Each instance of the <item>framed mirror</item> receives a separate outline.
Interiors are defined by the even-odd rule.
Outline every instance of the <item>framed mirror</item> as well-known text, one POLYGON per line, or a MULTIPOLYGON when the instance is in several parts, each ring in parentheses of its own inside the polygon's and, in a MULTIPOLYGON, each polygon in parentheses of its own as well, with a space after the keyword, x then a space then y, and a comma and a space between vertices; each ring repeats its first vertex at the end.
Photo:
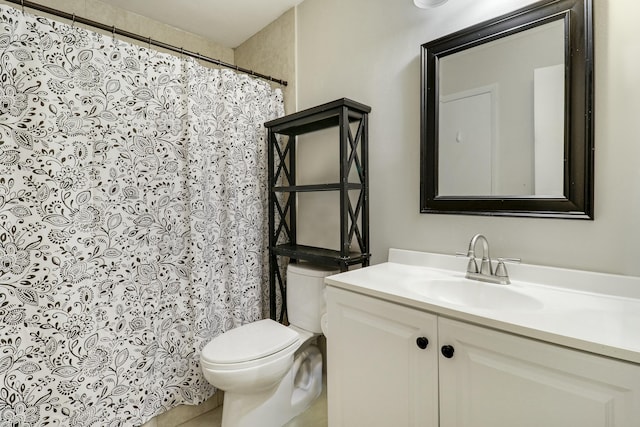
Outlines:
POLYGON ((420 206, 423 213, 490 215, 593 219, 593 48, 591 0, 546 0, 424 44, 421 48, 421 184, 420 206))

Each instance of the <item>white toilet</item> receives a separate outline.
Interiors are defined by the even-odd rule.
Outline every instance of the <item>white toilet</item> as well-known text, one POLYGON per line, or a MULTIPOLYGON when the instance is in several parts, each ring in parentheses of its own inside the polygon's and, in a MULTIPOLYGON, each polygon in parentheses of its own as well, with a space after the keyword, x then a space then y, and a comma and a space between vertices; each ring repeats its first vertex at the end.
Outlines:
POLYGON ((304 410, 320 395, 322 388, 322 355, 313 341, 322 331, 321 320, 326 310, 324 277, 339 272, 335 269, 302 263, 289 265, 287 271, 287 309, 290 326, 286 327, 270 319, 265 319, 230 330, 215 338, 203 348, 200 360, 205 378, 214 386, 224 391, 222 427, 281 427, 304 410))

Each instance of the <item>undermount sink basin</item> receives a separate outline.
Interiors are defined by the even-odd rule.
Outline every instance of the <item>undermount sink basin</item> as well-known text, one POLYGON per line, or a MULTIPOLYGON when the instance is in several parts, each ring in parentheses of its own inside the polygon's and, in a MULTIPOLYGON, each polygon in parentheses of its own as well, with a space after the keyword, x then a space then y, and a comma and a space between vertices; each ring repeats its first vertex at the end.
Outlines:
POLYGON ((410 291, 433 300, 458 306, 497 310, 534 310, 543 308, 543 304, 535 298, 519 292, 510 285, 499 285, 461 278, 453 278, 451 279, 427 279, 409 284, 410 291))

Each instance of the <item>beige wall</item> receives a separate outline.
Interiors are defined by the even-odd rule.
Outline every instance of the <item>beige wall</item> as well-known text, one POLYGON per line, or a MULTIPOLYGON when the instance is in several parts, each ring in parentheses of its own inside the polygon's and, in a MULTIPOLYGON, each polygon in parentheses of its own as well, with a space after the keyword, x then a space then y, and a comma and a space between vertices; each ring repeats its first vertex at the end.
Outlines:
MULTIPOLYGON (((49 7, 71 13, 81 17, 147 37, 188 50, 229 63, 234 64, 234 50, 202 37, 150 19, 112 6, 97 0, 47 0, 39 2, 49 7)), ((19 5, 0 0, 0 4, 5 4, 15 8, 20 8, 19 5)), ((41 16, 45 16, 40 12, 34 11, 26 8, 26 12, 41 16)), ((51 17, 59 21, 66 21, 57 17, 51 17)), ((142 44, 136 41, 128 40, 135 43, 142 44)))
POLYGON ((288 85, 284 87, 274 83, 272 86, 282 88, 285 102, 285 112, 289 114, 296 111, 295 84, 295 9, 292 8, 255 35, 235 49, 235 59, 238 66, 257 71, 287 81, 288 85))
MULTIPOLYGON (((305 108, 342 97, 348 97, 371 106, 370 125, 370 170, 371 232, 373 262, 385 261, 389 247, 446 253, 464 250, 475 233, 484 233, 490 241, 493 256, 522 257, 523 262, 635 275, 640 275, 640 122, 640 83, 637 78, 640 66, 636 19, 640 14, 640 3, 635 0, 594 0, 595 30, 595 147, 595 221, 519 218, 507 218, 419 214, 419 101, 420 45, 443 35, 529 4, 533 0, 451 0, 437 9, 419 10, 408 0, 307 0, 298 6, 297 61, 298 108, 305 108)), ((318 235, 306 236, 320 239, 318 235)))

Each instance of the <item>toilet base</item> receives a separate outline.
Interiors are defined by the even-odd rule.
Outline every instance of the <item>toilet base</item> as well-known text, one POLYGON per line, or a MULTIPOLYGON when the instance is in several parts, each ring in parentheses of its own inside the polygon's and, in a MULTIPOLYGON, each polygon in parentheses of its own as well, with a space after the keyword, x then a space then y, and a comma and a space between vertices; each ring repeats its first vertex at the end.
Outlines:
POLYGON ((225 391, 223 406, 222 427, 281 427, 308 408, 313 401, 319 396, 322 390, 322 355, 316 346, 310 344, 296 354, 293 364, 283 379, 277 386, 265 391, 253 394, 242 394, 225 391))

